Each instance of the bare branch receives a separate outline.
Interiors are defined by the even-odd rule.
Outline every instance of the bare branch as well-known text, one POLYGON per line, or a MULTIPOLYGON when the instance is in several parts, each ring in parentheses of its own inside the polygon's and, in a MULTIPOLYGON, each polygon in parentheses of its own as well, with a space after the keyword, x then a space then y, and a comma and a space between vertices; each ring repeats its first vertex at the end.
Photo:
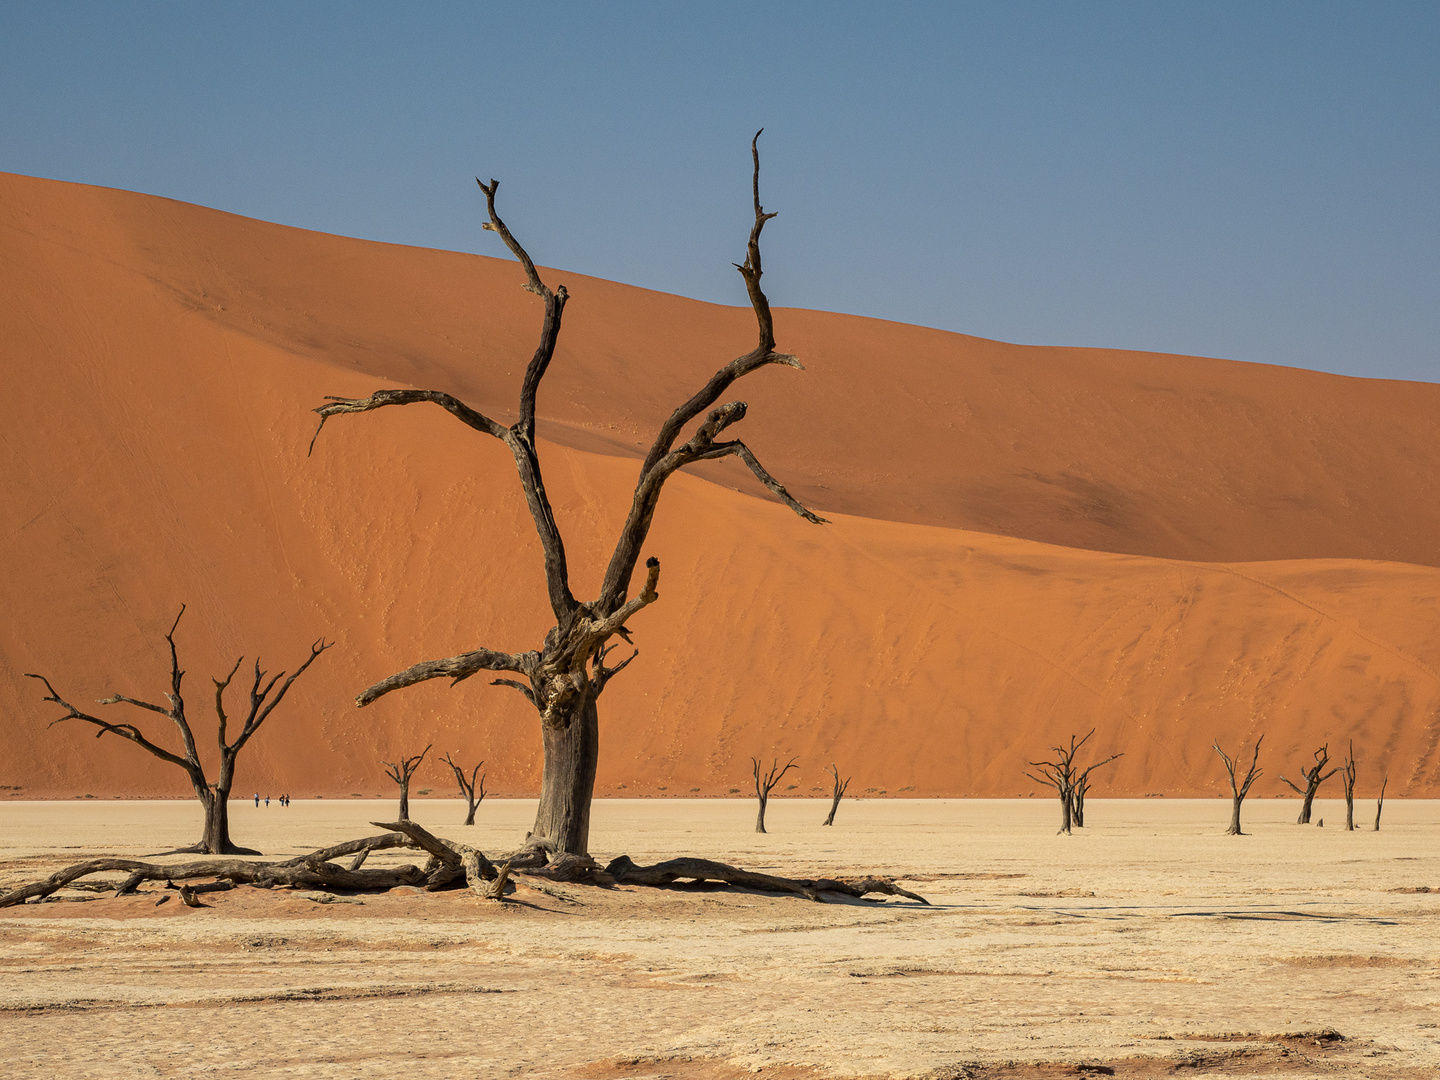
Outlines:
POLYGON ((448 394, 435 391, 407 389, 378 390, 365 399, 351 399, 327 396, 328 404, 312 410, 321 418, 307 452, 309 457, 326 421, 332 416, 370 411, 387 406, 429 402, 438 404, 470 427, 500 439, 505 439, 507 429, 448 394))
POLYGON ((491 681, 490 685, 497 686, 507 686, 521 692, 534 707, 539 708, 533 688, 526 684, 515 680, 499 678, 491 681))
POLYGON ((483 670, 516 672, 528 675, 535 670, 541 660, 538 653, 509 654, 487 649, 481 649, 452 657, 419 663, 370 687, 356 698, 356 704, 362 708, 380 697, 393 691, 435 678, 451 678, 452 686, 483 670))
POLYGON ((738 456, 758 479, 784 503, 796 513, 812 523, 818 524, 829 523, 827 519, 819 517, 792 497, 786 488, 773 478, 744 443, 737 440, 717 444, 710 450, 700 456, 699 460, 711 460, 730 455, 738 456))
POLYGON ((323 652, 334 646, 334 642, 328 643, 321 638, 312 644, 310 656, 288 677, 273 698, 268 697, 274 686, 285 673, 279 673, 261 690, 259 684, 265 673, 260 672, 258 658, 255 666, 256 674, 255 685, 251 693, 251 708, 241 733, 230 749, 238 751, 259 728, 284 698, 293 684, 323 652))
MULTIPOLYGON (((74 719, 91 724, 100 729, 97 733, 97 739, 107 733, 115 734, 134 743, 160 759, 190 770, 192 763, 184 758, 170 752, 148 740, 137 728, 129 724, 114 724, 79 710, 59 696, 45 676, 25 672, 26 676, 43 682, 49 692, 43 700, 54 702, 67 710, 67 714, 51 722, 50 726, 74 719)), ((168 715, 165 711, 156 709, 163 714, 168 715)))
MULTIPOLYGON (((631 510, 606 572, 598 603, 602 610, 609 610, 624 599, 651 523, 661 487, 670 474, 710 448, 709 443, 722 428, 744 417, 744 403, 736 403, 740 410, 707 434, 698 432, 699 446, 692 439, 693 455, 686 460, 671 460, 673 446, 686 426, 716 402, 735 381, 764 366, 774 364, 802 368, 795 356, 774 352, 773 316, 760 283, 762 272, 759 242, 764 223, 777 215, 764 212, 759 199, 758 131, 752 140, 754 216, 744 264, 735 264, 744 278, 758 324, 758 347, 719 369, 699 392, 672 412, 659 431, 641 467, 631 510)), ((802 508, 751 458, 746 461, 767 486, 807 519, 817 523, 821 520, 802 508)), ((716 421, 719 415, 735 406, 727 406, 711 414, 707 425, 716 421)))
POLYGON ((218 720, 217 738, 220 746, 226 746, 226 734, 228 719, 224 707, 223 696, 244 658, 241 655, 223 681, 212 676, 212 681, 216 686, 215 701, 215 708, 218 720))

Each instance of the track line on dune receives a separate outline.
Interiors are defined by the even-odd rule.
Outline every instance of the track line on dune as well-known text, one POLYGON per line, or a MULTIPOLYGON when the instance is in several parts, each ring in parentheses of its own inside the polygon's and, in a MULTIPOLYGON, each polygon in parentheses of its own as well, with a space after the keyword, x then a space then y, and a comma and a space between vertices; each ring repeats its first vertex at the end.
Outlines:
POLYGON ((1440 684, 1440 674, 1432 670, 1417 658, 1409 656, 1397 647, 1385 643, 1367 635, 1358 628, 1323 610, 1276 585, 1240 572, 1232 567, 1223 564, 1195 563, 1199 568, 1219 573, 1226 573, 1271 590, 1346 630, 1380 650, 1388 653, 1393 657, 1416 668, 1440 684))

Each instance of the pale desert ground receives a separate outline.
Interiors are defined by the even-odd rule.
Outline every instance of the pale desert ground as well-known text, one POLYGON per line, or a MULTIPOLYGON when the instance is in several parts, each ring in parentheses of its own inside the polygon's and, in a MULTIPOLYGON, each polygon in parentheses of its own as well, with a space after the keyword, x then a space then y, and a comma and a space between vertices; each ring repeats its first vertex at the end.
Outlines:
MULTIPOLYGON (((1228 801, 1091 800, 1088 829, 1060 837, 1052 800, 846 800, 832 829, 820 827, 826 803, 792 798, 771 802, 768 835, 753 833, 753 801, 598 800, 591 849, 601 860, 623 852, 642 863, 688 853, 785 874, 890 873, 933 902, 822 903, 726 890, 564 887, 574 904, 522 888, 502 907, 460 891, 426 895, 411 888, 322 905, 295 893, 241 888, 189 910, 153 884, 129 898, 75 892, 0 914, 0 1075, 13 1078, 218 1076, 273 1077, 1021 1077, 1099 1075, 1434 1077, 1440 1068, 1440 802, 1390 800, 1380 833, 1368 831, 1374 802, 1359 806, 1367 831, 1345 832, 1342 802, 1317 802, 1323 828, 1294 826, 1295 799, 1249 799, 1244 838, 1224 837, 1228 801)), ((70 802, 0 804, 0 885, 13 886, 99 854, 141 855, 193 840, 199 815, 191 802, 70 802)), ((299 801, 288 810, 234 805, 236 841, 286 855, 367 833, 394 813, 394 801, 299 801)), ((533 802, 490 799, 467 830, 459 802, 418 800, 413 817, 433 830, 497 852, 513 846, 533 815, 533 802)))

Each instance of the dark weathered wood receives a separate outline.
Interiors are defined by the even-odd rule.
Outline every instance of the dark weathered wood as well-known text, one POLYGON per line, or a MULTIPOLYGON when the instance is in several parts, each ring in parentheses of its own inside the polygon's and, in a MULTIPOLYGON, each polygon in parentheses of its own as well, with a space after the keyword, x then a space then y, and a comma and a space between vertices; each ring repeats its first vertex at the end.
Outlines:
POLYGON ((433 744, 429 744, 419 755, 403 759, 396 763, 381 761, 382 765, 386 766, 386 773, 400 788, 399 811, 399 821, 404 822, 409 821, 408 806, 408 793, 410 780, 433 744))
POLYGON ((1353 740, 1350 740, 1348 754, 1340 770, 1346 805, 1346 831, 1354 831, 1354 790, 1357 774, 1353 750, 1353 740))
POLYGON ((834 893, 857 898, 876 893, 902 896, 928 905, 928 901, 919 895, 900 888, 889 878, 869 877, 850 879, 795 879, 748 871, 712 860, 696 858, 677 858, 649 866, 638 866, 628 856, 622 855, 611 861, 604 871, 618 883, 666 888, 678 881, 717 881, 744 888, 797 895, 813 901, 821 901, 823 893, 834 893))
POLYGON ((524 287, 543 302, 539 341, 521 382, 517 421, 508 428, 443 392, 408 389, 379 390, 364 399, 329 398, 318 409, 317 437, 328 418, 418 402, 438 405, 473 429, 501 440, 511 453, 542 550, 548 596, 555 623, 538 652, 510 653, 483 648, 448 658, 419 663, 364 690, 356 700, 362 707, 393 691, 433 678, 465 679, 479 671, 509 673, 491 681, 520 691, 539 712, 545 756, 542 791, 532 835, 552 841, 560 852, 587 854, 590 804, 598 755, 598 698, 610 679, 635 659, 636 651, 616 665, 605 662, 615 637, 630 643, 628 620, 658 598, 659 561, 648 557, 644 587, 632 597, 631 589, 664 484, 677 471, 696 462, 738 457, 782 502, 811 523, 824 520, 803 506, 771 475, 742 441, 718 437, 746 416, 744 402, 716 403, 735 381, 769 364, 801 367, 795 357, 775 351, 773 315, 763 289, 760 238, 765 223, 776 215, 764 211, 759 198, 758 132, 752 143, 753 218, 741 272, 756 317, 757 347, 724 365, 662 424, 640 469, 631 503, 595 601, 579 602, 571 590, 565 546, 548 498, 535 439, 536 402, 541 383, 554 357, 568 295, 563 285, 552 289, 496 211, 497 181, 477 181, 486 198, 487 229, 497 234, 525 271, 524 287), (681 442, 683 431, 702 414, 705 418, 687 440, 681 442))
POLYGON ((180 668, 174 634, 186 609, 183 604, 166 637, 170 656, 170 689, 166 694, 168 707, 118 694, 101 699, 101 705, 126 704, 167 718, 175 725, 183 750, 179 755, 149 740, 133 723, 113 723, 82 711, 63 699, 44 675, 26 673, 44 684, 48 692, 43 700, 54 702, 68 711, 49 725, 77 719, 97 728, 96 738, 109 734, 121 736, 154 756, 184 770, 205 813, 201 839, 190 847, 178 849, 176 853, 259 855, 259 851, 234 845, 229 832, 228 806, 235 780, 236 760, 240 752, 285 697, 292 685, 331 644, 321 639, 312 644, 310 656, 287 678, 283 671, 271 678, 256 659, 247 712, 234 739, 227 742, 230 720, 225 708, 225 694, 245 657, 239 658, 224 679, 212 679, 215 687, 214 706, 217 719, 216 735, 219 763, 215 783, 209 781, 186 710, 182 687, 185 671, 180 668))
POLYGON ((485 761, 478 762, 471 771, 468 780, 463 770, 447 753, 443 761, 451 767, 461 792, 467 803, 467 813, 464 825, 473 825, 477 808, 486 796, 485 783, 485 775, 478 773, 485 761))
POLYGON ((757 820, 755 829, 756 833, 766 833, 765 816, 770 794, 779 781, 787 772, 796 767, 794 757, 781 769, 777 758, 772 761, 772 765, 768 771, 762 773, 760 759, 752 757, 752 769, 758 806, 757 820))
POLYGON ((1376 812, 1372 831, 1380 831, 1380 824, 1386 787, 1388 784, 1388 774, 1386 774, 1382 781, 1382 786, 1379 794, 1377 800, 1376 812))
POLYGON ((1080 771, 1075 764, 1075 756, 1097 729, 1093 729, 1082 738, 1072 735, 1068 747, 1052 746, 1057 760, 1028 763, 1040 772, 1038 776, 1028 772, 1024 774, 1035 781, 1055 788, 1061 802, 1062 814, 1060 833, 1072 834, 1072 825, 1084 827, 1084 798, 1089 786, 1089 774, 1096 769, 1121 757, 1123 753, 1114 754, 1080 771))
POLYGON ((843 781, 839 778, 837 766, 833 763, 825 770, 831 773, 833 781, 832 801, 828 814, 822 826, 833 826, 834 816, 852 778, 848 777, 843 781))
POLYGON ((355 891, 375 891, 399 886, 424 884, 425 876, 419 868, 411 865, 390 869, 352 871, 320 857, 323 852, 281 862, 255 862, 236 859, 215 859, 179 864, 160 864, 127 859, 107 858, 92 860, 63 869, 43 880, 16 889, 0 897, 0 908, 17 905, 33 898, 48 896, 79 878, 98 873, 123 872, 129 875, 116 894, 124 894, 143 881, 179 881, 197 878, 213 878, 237 884, 252 884, 267 888, 280 886, 355 891))
POLYGON ((1311 820, 1313 801, 1321 783, 1339 771, 1338 767, 1321 776, 1321 770, 1329 761, 1328 744, 1324 744, 1314 752, 1313 756, 1315 764, 1310 768, 1301 767, 1301 775, 1305 782, 1305 787, 1301 788, 1281 774, 1278 778, 1303 797, 1302 807, 1297 819, 1297 824, 1309 824, 1311 820))
POLYGON ((1219 747, 1217 742, 1212 745, 1225 764, 1232 791, 1232 812, 1229 826, 1226 831, 1226 835, 1244 835, 1241 828, 1241 806, 1254 781, 1264 774, 1257 767, 1259 749, 1264 737, 1263 733, 1256 741, 1251 763, 1243 779, 1236 781, 1236 762, 1219 747))

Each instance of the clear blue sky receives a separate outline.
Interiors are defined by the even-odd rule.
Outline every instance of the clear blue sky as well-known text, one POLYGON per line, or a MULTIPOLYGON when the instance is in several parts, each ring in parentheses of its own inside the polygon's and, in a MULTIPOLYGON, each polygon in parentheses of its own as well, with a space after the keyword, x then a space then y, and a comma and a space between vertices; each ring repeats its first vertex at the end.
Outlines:
POLYGON ((736 271, 748 222, 748 137, 764 125, 763 202, 781 215, 767 231, 767 283, 774 303, 859 313, 1014 341, 1186 352, 1369 376, 1440 380, 1440 3, 1217 2, 771 3, 81 3, 0 1, 0 169, 159 194, 293 225, 386 241, 504 254, 481 222, 475 175, 502 179, 501 212, 540 263, 719 302, 745 302, 736 271))

